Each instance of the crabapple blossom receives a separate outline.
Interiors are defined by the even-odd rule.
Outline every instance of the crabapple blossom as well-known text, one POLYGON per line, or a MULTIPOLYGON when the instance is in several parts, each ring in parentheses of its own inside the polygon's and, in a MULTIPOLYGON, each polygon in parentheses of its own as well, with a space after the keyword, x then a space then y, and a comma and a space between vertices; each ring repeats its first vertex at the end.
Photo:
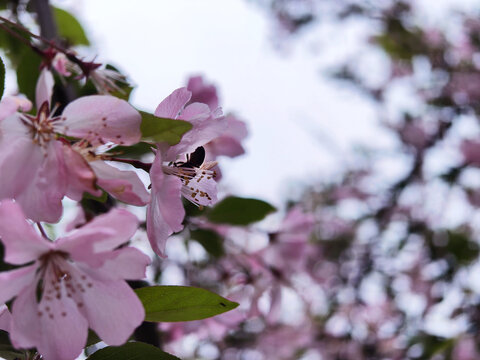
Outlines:
POLYGON ((168 147, 164 144, 159 144, 150 172, 152 186, 151 201, 147 208, 147 234, 153 249, 159 255, 164 256, 166 239, 173 233, 183 229, 182 223, 185 213, 181 199, 181 195, 198 206, 207 206, 216 202, 216 189, 215 174, 211 169, 216 163, 204 163, 200 165, 191 166, 184 162, 176 162, 180 156, 188 155, 203 145, 222 134, 225 128, 220 109, 211 110, 206 104, 194 103, 187 105, 191 97, 191 92, 184 88, 180 88, 175 91, 159 104, 155 112, 155 116, 165 118, 180 119, 190 122, 193 126, 191 130, 184 135, 178 144, 168 147))
POLYGON ((14 298, 10 323, 10 338, 15 348, 27 348, 36 347, 46 360, 75 359, 86 344, 88 327, 92 328, 102 340, 111 345, 119 345, 125 342, 144 317, 143 306, 125 280, 142 278, 151 259, 133 247, 117 247, 128 241, 138 227, 138 219, 126 210, 116 209, 97 217, 85 225, 52 242, 38 235, 26 219, 19 205, 11 200, 0 201, 0 236, 5 248, 5 261, 11 264, 24 266, 16 269, 0 273, 0 285, 2 289, 0 299, 2 303, 14 298))
POLYGON ((95 154, 94 148, 107 142, 131 146, 140 140, 140 114, 125 101, 111 96, 92 95, 80 98, 67 105, 60 116, 54 116, 55 109, 49 110, 53 87, 53 78, 50 72, 44 69, 37 83, 36 94, 37 114, 34 116, 17 110, 27 110, 29 107, 25 100, 6 98, 0 102, 0 171, 3 175, 0 179, 0 199, 13 198, 22 206, 28 218, 38 221, 56 222, 62 214, 61 200, 66 195, 75 200, 80 200, 84 191, 99 196, 99 190, 95 187, 97 178, 102 179, 102 186, 109 189, 113 195, 123 201, 133 200, 133 204, 147 204, 149 194, 139 186, 140 181, 133 172, 120 176, 122 180, 111 180, 111 173, 116 173, 116 169, 110 169, 108 164, 91 167, 88 163, 106 159, 95 154), (72 145, 62 135, 83 139, 72 145), (137 193, 136 197, 131 194, 133 187, 137 193))

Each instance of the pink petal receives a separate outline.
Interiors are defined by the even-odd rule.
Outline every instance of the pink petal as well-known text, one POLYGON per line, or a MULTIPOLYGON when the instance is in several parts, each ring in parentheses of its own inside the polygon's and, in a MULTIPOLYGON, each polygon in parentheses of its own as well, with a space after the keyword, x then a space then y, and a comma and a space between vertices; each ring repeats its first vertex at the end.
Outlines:
MULTIPOLYGON (((41 149, 36 149, 40 151, 41 160, 40 165, 27 186, 15 195, 15 198, 21 206, 27 217, 35 221, 43 221, 52 223, 57 222, 62 214, 62 205, 61 201, 66 191, 66 176, 64 164, 62 144, 58 141, 51 141, 43 155, 41 149)), ((26 165, 22 164, 23 168, 26 165)))
POLYGON ((223 135, 208 143, 205 147, 206 152, 212 155, 212 158, 215 159, 216 157, 221 155, 231 157, 236 157, 241 155, 245 153, 245 151, 241 143, 236 139, 232 137, 223 135))
POLYGON ((13 304, 12 309, 12 317, 10 333, 10 338, 13 345, 17 348, 34 348, 40 341, 42 331, 41 326, 39 321, 36 321, 38 316, 38 306, 35 297, 36 290, 34 286, 30 286, 23 289, 23 291, 18 295, 13 304))
POLYGON ((67 183, 67 188, 66 195, 70 198, 77 201, 81 200, 85 191, 95 196, 101 196, 102 191, 95 186, 96 180, 95 174, 86 161, 82 156, 68 145, 64 144, 63 147, 66 169, 67 183))
POLYGON ((4 260, 9 263, 18 265, 27 263, 36 259, 53 247, 49 242, 39 236, 30 224, 26 220, 24 215, 19 205, 10 200, 5 200, 0 203, 0 239, 3 243, 5 248, 5 256, 4 260))
POLYGON ((160 103, 155 111, 154 115, 158 117, 176 119, 181 111, 190 99, 191 97, 191 92, 184 87, 177 89, 160 103))
POLYGON ((180 154, 192 153, 197 147, 202 146, 221 135, 225 130, 227 125, 223 120, 220 109, 214 112, 210 112, 208 108, 209 107, 204 104, 195 103, 188 106, 179 118, 190 122, 194 126, 191 130, 184 134, 180 142, 169 149, 165 158, 166 161, 170 161, 175 160, 176 156, 180 154))
POLYGON ((200 205, 205 206, 214 205, 217 201, 217 190, 216 186, 217 184, 215 180, 211 174, 204 174, 201 169, 199 169, 196 176, 188 182, 188 185, 182 186, 182 195, 188 200, 200 205))
POLYGON ((208 105, 201 103, 192 103, 185 107, 185 109, 180 113, 179 119, 191 122, 193 124, 197 124, 202 122, 206 120, 211 116, 212 112, 208 106, 208 105))
POLYGON ((101 268, 102 272, 109 274, 111 278, 119 279, 136 280, 145 278, 146 266, 151 263, 151 259, 139 250, 132 247, 125 247, 108 253, 108 259, 106 260, 101 268))
POLYGON ((45 101, 50 104, 53 92, 54 83, 54 79, 52 73, 48 70, 45 67, 41 72, 38 80, 36 86, 36 105, 37 111, 41 106, 45 101))
POLYGON ((8 96, 3 98, 0 102, 0 121, 12 115, 19 109, 26 112, 30 111, 32 107, 32 103, 28 99, 19 97, 12 96, 8 96))
POLYGON ((191 103, 197 102, 206 104, 213 110, 217 108, 219 103, 217 93, 215 86, 206 84, 201 76, 194 76, 189 78, 188 82, 187 89, 192 92, 191 103))
POLYGON ((1 307, 0 305, 0 330, 3 330, 9 332, 10 330, 11 315, 6 305, 2 305, 1 307))
POLYGON ((91 144, 95 146, 109 142, 125 145, 132 145, 140 141, 141 135, 140 129, 141 115, 130 105, 125 101, 115 97, 106 95, 93 95, 80 98, 70 103, 65 109, 62 114, 64 120, 63 124, 59 126, 58 131, 67 135, 88 140, 91 144))
POLYGON ((61 53, 57 53, 52 61, 52 67, 60 74, 67 77, 71 75, 71 73, 68 69, 67 65, 69 64, 69 61, 65 55, 65 54, 61 53))
POLYGON ((143 206, 149 202, 150 196, 143 183, 139 178, 135 171, 123 171, 107 164, 103 161, 99 160, 90 163, 90 165, 94 171, 98 179, 97 184, 113 196, 119 200, 132 205, 143 206))
POLYGON ((21 193, 31 182, 43 161, 43 157, 39 147, 32 143, 31 139, 20 136, 6 137, 0 140, 0 199, 7 198, 15 198, 17 194, 21 193))
POLYGON ((122 280, 114 280, 102 278, 98 272, 92 271, 88 268, 79 269, 86 277, 86 279, 91 285, 86 291, 81 294, 84 305, 82 310, 90 326, 99 336, 103 341, 110 345, 119 345, 125 343, 138 325, 142 324, 145 314, 144 309, 140 301, 130 287, 122 280))
POLYGON ((138 220, 136 216, 123 209, 115 208, 106 214, 100 215, 82 227, 74 231, 56 242, 56 248, 67 252, 76 260, 80 259, 85 262, 92 253, 99 253, 113 249, 126 242, 131 238, 138 228, 138 220))
POLYGON ((36 264, 30 266, 24 267, 18 269, 2 272, 0 274, 0 289, 2 289, 0 293, 0 303, 4 303, 8 301, 14 297, 33 282, 37 266, 36 264))
POLYGON ((182 184, 180 179, 174 176, 169 176, 164 174, 162 168, 162 161, 160 151, 158 151, 151 168, 150 173, 152 184, 152 198, 150 203, 147 208, 147 213, 146 217, 147 223, 147 235, 154 252, 165 258, 165 246, 167 238, 174 232, 177 232, 183 229, 182 221, 185 215, 185 211, 180 197, 182 184))
POLYGON ((80 205, 77 205, 77 212, 73 220, 72 220, 66 224, 65 229, 66 232, 70 232, 84 225, 87 221, 84 210, 83 209, 80 205))
MULTIPOLYGON (((77 305, 73 299, 66 296, 65 291, 60 299, 54 296, 45 301, 45 295, 39 304, 36 299, 36 287, 32 286, 28 288, 18 296, 13 305, 12 316, 11 340, 15 347, 27 348, 35 346, 45 359, 53 360, 74 359, 81 353, 86 343, 88 331, 88 323, 79 311, 77 305)), ((45 282, 51 280, 46 278, 45 282)))
POLYGON ((223 156, 235 157, 244 154, 245 151, 241 143, 247 137, 248 133, 246 125, 243 121, 239 120, 230 114, 225 117, 224 120, 226 127, 225 132, 220 136, 214 139, 207 144, 206 144, 205 148, 210 160, 214 160, 218 156, 225 155, 223 156))

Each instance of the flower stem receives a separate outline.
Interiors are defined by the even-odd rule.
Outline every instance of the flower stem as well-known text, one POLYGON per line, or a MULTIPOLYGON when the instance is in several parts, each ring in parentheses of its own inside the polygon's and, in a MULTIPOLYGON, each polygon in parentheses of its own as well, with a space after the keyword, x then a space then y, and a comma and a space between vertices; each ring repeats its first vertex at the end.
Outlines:
POLYGON ((50 240, 45 231, 43 227, 40 222, 36 222, 36 224, 41 234, 45 239, 50 240))

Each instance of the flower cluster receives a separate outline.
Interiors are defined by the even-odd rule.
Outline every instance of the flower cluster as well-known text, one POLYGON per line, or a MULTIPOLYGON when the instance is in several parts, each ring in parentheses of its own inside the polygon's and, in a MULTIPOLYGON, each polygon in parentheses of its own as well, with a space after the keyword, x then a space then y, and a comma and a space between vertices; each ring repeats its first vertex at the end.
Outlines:
MULTIPOLYGON (((169 236, 182 230, 185 214, 183 198, 200 208, 212 205, 217 201, 217 155, 237 156, 244 152, 240 142, 247 135, 244 124, 232 116, 224 117, 214 88, 206 86, 177 89, 159 104, 153 115, 154 125, 162 129, 162 121, 188 123, 190 128, 175 145, 166 140, 153 140, 141 134, 142 114, 124 99, 113 95, 116 91, 124 95, 121 84, 126 84, 126 78, 110 68, 101 69, 101 64, 83 61, 73 52, 54 47, 35 50, 44 57, 36 85, 34 104, 22 96, 5 96, 0 103, 0 239, 5 251, 4 262, 12 269, 0 273, 1 303, 0 322, 0 328, 10 333, 11 345, 18 349, 34 348, 47 360, 75 359, 86 345, 88 329, 92 329, 107 345, 122 345, 146 317, 143 305, 126 280, 143 280, 151 258, 129 244, 140 226, 138 218, 128 211, 128 206, 147 207, 144 226, 153 252, 166 258, 165 245, 169 236), (64 197, 78 202, 82 208, 82 220, 76 219, 66 235, 51 240, 44 229, 46 223, 57 223, 63 215, 64 197), (78 80, 92 81, 97 91, 68 101, 58 101, 58 87, 69 81, 74 83, 78 80), (125 150, 137 147, 145 149, 141 158, 125 156, 125 150), (233 127, 243 129, 238 135, 233 127), (204 104, 196 99, 206 99, 204 104)), ((197 76, 189 84, 203 84, 203 80, 197 76)))

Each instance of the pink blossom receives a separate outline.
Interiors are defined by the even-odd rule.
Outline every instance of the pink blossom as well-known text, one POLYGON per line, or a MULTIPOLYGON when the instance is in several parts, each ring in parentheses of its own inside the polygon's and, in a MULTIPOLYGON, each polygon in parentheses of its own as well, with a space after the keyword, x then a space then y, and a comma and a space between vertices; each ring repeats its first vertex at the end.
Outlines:
POLYGON ((176 145, 168 147, 160 143, 150 173, 152 186, 151 201, 147 208, 147 231, 148 237, 154 251, 161 256, 165 255, 165 244, 168 236, 183 229, 182 222, 185 214, 181 200, 181 195, 198 206, 207 206, 216 202, 216 189, 215 174, 211 169, 216 163, 203 163, 202 165, 188 166, 183 163, 176 163, 180 156, 188 155, 206 143, 219 136, 225 129, 220 109, 211 110, 206 104, 194 103, 187 106, 192 94, 185 88, 179 88, 160 103, 155 112, 155 116, 166 118, 179 119, 190 122, 194 127, 183 136, 181 141, 176 145))
POLYGON ((219 105, 219 101, 216 88, 213 84, 206 84, 201 76, 193 76, 189 78, 187 86, 187 90, 191 92, 192 96, 190 100, 191 103, 197 102, 207 104, 211 110, 215 110, 219 105))
POLYGON ((54 56, 51 63, 53 69, 55 69, 59 74, 63 76, 68 77, 72 75, 71 71, 74 66, 74 64, 69 61, 65 54, 58 52, 54 55, 54 56))
POLYGON ((293 207, 287 214, 279 228, 278 232, 272 234, 272 240, 271 244, 260 252, 265 261, 273 266, 277 266, 282 262, 282 267, 287 273, 293 271, 300 271, 305 264, 309 239, 313 230, 315 220, 313 215, 302 211, 299 207, 293 207))
POLYGON ((454 98, 455 102, 458 104, 463 104, 470 103, 476 101, 480 98, 480 87, 479 83, 480 79, 480 74, 473 72, 453 72, 451 76, 450 82, 446 85, 444 91, 446 96, 450 96, 454 98))
POLYGON ((139 225, 135 216, 120 208, 97 217, 86 225, 53 242, 39 236, 26 220, 19 205, 10 200, 0 202, 0 236, 5 248, 5 261, 14 265, 26 265, 17 269, 0 273, 0 304, 15 297, 12 308, 10 336, 13 345, 17 348, 36 348, 48 360, 73 359, 79 355, 86 343, 88 327, 92 328, 102 340, 111 345, 119 345, 125 342, 144 317, 144 310, 141 303, 123 279, 140 279, 145 277, 145 268, 151 259, 133 247, 117 248, 129 240, 139 225))
POLYGON ((245 149, 243 147, 242 142, 248 135, 248 131, 245 122, 240 120, 231 113, 224 118, 226 129, 223 134, 209 142, 205 146, 206 151, 210 160, 214 160, 219 156, 237 157, 245 153, 245 149))
POLYGON ((464 336, 459 338, 455 344, 453 351, 453 359, 460 360, 471 360, 478 359, 479 354, 477 350, 476 342, 474 338, 468 336, 464 336))
MULTIPOLYGON (((67 105, 61 116, 53 116, 54 111, 48 108, 53 86, 53 77, 49 71, 43 70, 37 84, 36 93, 37 115, 33 116, 16 110, 29 108, 24 101, 5 99, 0 102, 0 179, 0 199, 12 198, 21 204, 28 217, 36 221, 56 222, 60 218, 62 211, 61 200, 65 194, 78 201, 85 191, 99 196, 99 191, 95 188, 97 176, 93 169, 88 165, 88 161, 99 160, 94 151, 96 146, 109 142, 117 144, 132 145, 140 140, 140 114, 126 102, 115 97, 95 95, 80 98, 67 105), (60 138, 57 134, 83 139, 72 147, 67 140, 60 138)), ((144 188, 138 197, 143 199, 142 204, 148 203, 148 194, 144 188)))
POLYGON ((460 148, 461 152, 464 158, 465 163, 475 166, 480 166, 480 143, 479 141, 471 140, 465 140, 461 143, 460 148))

